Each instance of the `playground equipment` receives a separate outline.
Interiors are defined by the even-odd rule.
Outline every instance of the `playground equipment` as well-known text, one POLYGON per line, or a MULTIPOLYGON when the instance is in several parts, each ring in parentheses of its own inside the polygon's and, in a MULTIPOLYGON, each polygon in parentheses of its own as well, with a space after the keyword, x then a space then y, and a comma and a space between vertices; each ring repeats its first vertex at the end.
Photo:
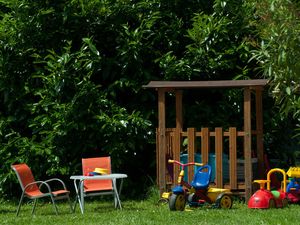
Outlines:
POLYGON ((290 167, 286 173, 284 170, 278 168, 272 169, 268 172, 267 176, 267 180, 254 180, 254 183, 260 184, 260 190, 256 191, 249 200, 248 205, 249 208, 272 208, 276 207, 279 208, 285 207, 289 203, 300 203, 300 167, 290 167), (283 178, 280 190, 271 190, 271 175, 275 172, 279 172, 282 174, 283 178), (267 189, 264 189, 266 183, 267 185, 267 189), (287 180, 287 176, 290 178, 287 180))
POLYGON ((178 161, 174 160, 168 160, 169 163, 174 163, 180 166, 181 170, 178 178, 177 185, 173 188, 171 193, 163 193, 163 198, 168 198, 170 210, 175 211, 184 211, 187 201, 190 206, 194 207, 201 206, 205 204, 209 204, 217 208, 224 208, 228 209, 232 207, 233 201, 231 195, 230 189, 213 188, 209 188, 209 186, 211 175, 211 166, 193 162, 187 163, 182 163, 178 161), (184 168, 191 165, 201 166, 197 171, 191 183, 186 182, 184 179, 184 168))

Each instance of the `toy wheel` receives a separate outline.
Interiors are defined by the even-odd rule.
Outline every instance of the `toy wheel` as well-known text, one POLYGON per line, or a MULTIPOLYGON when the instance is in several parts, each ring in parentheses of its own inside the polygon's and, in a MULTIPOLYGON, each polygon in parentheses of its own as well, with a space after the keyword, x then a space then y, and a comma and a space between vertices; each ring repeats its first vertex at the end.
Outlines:
POLYGON ((170 210, 175 211, 183 211, 185 207, 186 202, 184 194, 172 194, 169 200, 169 206, 170 210))
POLYGON ((275 208, 276 207, 275 200, 274 199, 270 199, 269 202, 269 208, 275 208))
POLYGON ((217 198, 216 203, 217 208, 228 209, 230 209, 232 207, 233 203, 232 197, 230 195, 226 194, 222 194, 217 198))

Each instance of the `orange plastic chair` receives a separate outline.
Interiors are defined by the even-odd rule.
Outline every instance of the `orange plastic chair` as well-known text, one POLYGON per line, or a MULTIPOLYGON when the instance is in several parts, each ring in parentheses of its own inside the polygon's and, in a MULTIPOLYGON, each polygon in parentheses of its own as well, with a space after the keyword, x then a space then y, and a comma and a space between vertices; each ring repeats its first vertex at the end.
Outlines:
MULTIPOLYGON (((81 198, 82 206, 84 210, 84 197, 95 196, 104 195, 108 195, 110 194, 115 195, 113 188, 112 180, 110 179, 108 180, 84 180, 83 183, 83 190, 81 198)), ((85 158, 82 159, 82 169, 83 175, 87 175, 89 172, 93 172, 96 168, 102 168, 107 170, 107 174, 111 174, 111 159, 108 155, 107 157, 85 158)), ((115 198, 115 200, 115 207, 117 203, 115 198)))
POLYGON ((16 215, 19 215, 20 210, 24 197, 34 200, 34 204, 32 210, 32 214, 34 214, 37 202, 37 199, 45 197, 50 197, 56 214, 58 214, 58 210, 54 200, 68 199, 72 212, 72 205, 69 196, 69 192, 66 187, 63 181, 59 179, 55 178, 44 181, 35 181, 34 177, 31 170, 26 163, 19 164, 11 165, 11 167, 15 172, 17 176, 22 190, 22 194, 18 206, 16 215), (54 181, 58 182, 62 187, 62 189, 53 191, 51 189, 49 183, 52 183, 54 181))

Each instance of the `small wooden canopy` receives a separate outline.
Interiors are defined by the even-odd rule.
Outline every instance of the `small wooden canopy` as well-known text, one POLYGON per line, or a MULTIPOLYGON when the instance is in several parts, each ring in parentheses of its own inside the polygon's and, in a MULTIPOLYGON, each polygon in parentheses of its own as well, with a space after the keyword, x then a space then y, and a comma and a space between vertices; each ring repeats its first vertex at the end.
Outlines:
POLYGON ((251 126, 251 91, 255 92, 256 127, 257 143, 257 154, 259 165, 259 171, 263 172, 263 126, 262 103, 262 94, 263 88, 269 81, 265 79, 256 79, 254 80, 229 80, 207 81, 152 81, 142 87, 147 88, 155 88, 158 92, 158 134, 159 132, 157 147, 158 157, 160 157, 159 164, 160 172, 159 170, 158 184, 161 192, 164 191, 166 185, 165 180, 166 167, 165 163, 166 141, 166 122, 165 113, 166 115, 165 93, 171 91, 175 92, 176 100, 176 128, 182 129, 183 125, 182 114, 182 89, 198 89, 231 88, 244 88, 244 152, 245 164, 245 195, 246 199, 249 199, 252 193, 252 174, 251 151, 251 137, 252 133, 251 126))
POLYGON ((255 80, 229 80, 207 81, 150 81, 148 85, 145 85, 142 87, 147 88, 158 88, 179 89, 184 89, 199 88, 197 89, 204 88, 241 88, 246 87, 261 86, 265 86, 268 82, 268 80, 264 79, 257 79, 255 80))

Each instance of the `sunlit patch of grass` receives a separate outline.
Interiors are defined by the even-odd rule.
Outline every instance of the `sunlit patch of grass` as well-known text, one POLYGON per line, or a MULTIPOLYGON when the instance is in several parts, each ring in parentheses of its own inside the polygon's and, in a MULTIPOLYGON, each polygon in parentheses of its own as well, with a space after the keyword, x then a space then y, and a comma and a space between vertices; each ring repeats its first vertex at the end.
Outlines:
POLYGON ((60 214, 56 216, 50 203, 41 203, 37 206, 35 215, 31 216, 31 210, 32 204, 26 204, 22 206, 21 212, 19 217, 15 217, 15 211, 18 203, 6 202, 0 204, 0 224, 37 224, 41 225, 60 224, 68 225, 69 224, 92 224, 109 224, 116 224, 129 225, 134 224, 145 225, 151 224, 155 225, 176 224, 242 224, 299 224, 300 218, 300 205, 292 205, 283 209, 270 209, 262 210, 248 209, 245 203, 234 202, 232 209, 225 210, 208 207, 198 208, 192 208, 187 211, 170 211, 167 204, 156 204, 158 199, 155 194, 149 194, 149 200, 141 201, 131 201, 127 200, 122 202, 123 206, 123 210, 115 209, 112 201, 102 199, 91 201, 86 201, 86 210, 84 215, 81 214, 78 205, 75 213, 70 213, 70 211, 68 203, 59 203, 58 206, 60 214))

